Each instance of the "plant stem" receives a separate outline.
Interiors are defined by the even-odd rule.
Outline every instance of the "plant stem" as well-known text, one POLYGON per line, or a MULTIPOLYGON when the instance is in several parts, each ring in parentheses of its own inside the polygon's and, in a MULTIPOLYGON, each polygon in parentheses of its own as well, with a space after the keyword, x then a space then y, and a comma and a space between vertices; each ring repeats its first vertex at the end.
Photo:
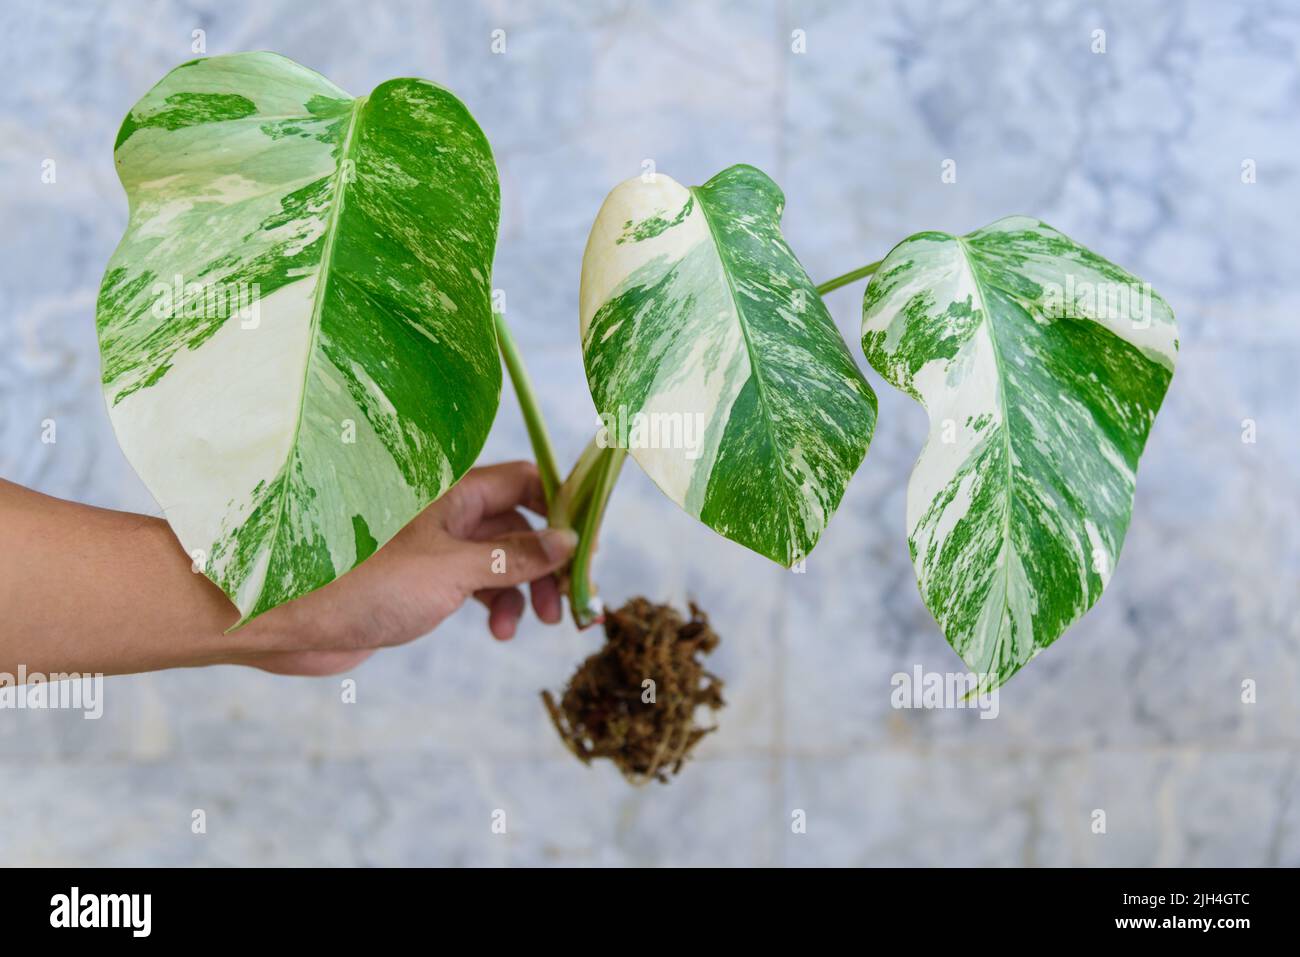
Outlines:
POLYGON ((882 261, 876 261, 853 271, 820 284, 816 288, 817 295, 823 295, 859 279, 872 275, 880 265, 882 261))
POLYGON ((603 606, 595 596, 589 573, 590 563, 598 531, 611 493, 627 454, 626 449, 612 448, 599 448, 596 461, 591 470, 589 498, 583 503, 575 526, 580 539, 570 567, 569 591, 571 610, 577 625, 582 629, 603 618, 603 606))
POLYGON ((602 618, 603 609, 595 595, 589 572, 595 541, 607 502, 626 455, 626 450, 602 447, 595 437, 583 451, 569 476, 562 482, 554 453, 540 408, 517 346, 501 314, 494 312, 494 322, 500 351, 517 396, 537 463, 548 508, 548 524, 552 527, 572 527, 579 534, 579 542, 569 568, 569 594, 572 615, 580 628, 587 627, 602 618))
POLYGON ((599 462, 603 447, 594 436, 579 457, 568 477, 563 481, 550 505, 550 524, 554 527, 574 527, 574 521, 579 515, 590 493, 595 466, 599 462))
POLYGON ((501 313, 494 311, 493 316, 500 351, 518 399, 538 467, 548 508, 553 504, 560 485, 560 475, 552 445, 530 380, 517 347, 501 313))

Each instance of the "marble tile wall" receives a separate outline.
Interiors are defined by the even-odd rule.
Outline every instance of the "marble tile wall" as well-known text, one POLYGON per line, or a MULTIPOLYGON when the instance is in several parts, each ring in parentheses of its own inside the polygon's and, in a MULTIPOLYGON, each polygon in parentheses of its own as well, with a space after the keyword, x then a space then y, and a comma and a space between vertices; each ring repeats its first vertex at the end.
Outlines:
MULTIPOLYGON (((494 145, 503 183, 503 221, 495 273, 564 458, 576 456, 594 424, 576 341, 577 276, 587 229, 606 191, 649 160, 683 182, 700 182, 735 161, 764 167, 787 191, 786 237, 818 280, 878 258, 898 239, 923 227, 965 232, 1011 212, 1037 215, 1151 281, 1176 308, 1182 332, 1181 363, 1145 456, 1124 557, 1100 605, 1002 692, 999 717, 891 709, 888 683, 894 671, 954 669, 958 663, 918 598, 902 529, 906 480, 924 434, 924 412, 867 372, 880 397, 880 424, 867 459, 803 576, 784 572, 684 517, 632 466, 614 497, 598 566, 604 594, 700 601, 726 639, 713 664, 727 679, 730 706, 690 767, 672 786, 629 789, 610 768, 578 766, 547 726, 536 691, 559 686, 596 637, 531 623, 506 647, 488 640, 479 608, 467 608, 428 639, 377 656, 357 671, 359 702, 341 705, 338 679, 287 679, 228 667, 111 679, 101 721, 64 713, 0 712, 0 862, 7 864, 717 864, 1300 865, 1300 445, 1297 441, 1300 15, 1286 2, 816 3, 278 3, 248 0, 57 5, 17 0, 0 12, 0 476, 100 506, 157 512, 114 441, 100 397, 93 317, 97 282, 126 221, 110 151, 121 116, 205 31, 208 53, 272 48, 361 93, 391 75, 422 75, 451 87, 468 103, 494 145), (59 421, 57 445, 38 441, 43 418, 59 421), (192 809, 208 812, 207 834, 191 834, 192 809), (1258 703, 1241 703, 1244 678, 1258 682, 1258 703), (44 159, 57 160, 57 184, 41 183, 44 159), (957 183, 939 181, 944 159, 957 161, 957 183), (488 50, 495 28, 506 30, 506 54, 488 50), (494 810, 507 811, 507 834, 491 833, 494 810), (1091 833, 1096 808, 1107 811, 1107 834, 1091 833), (806 812, 807 833, 791 833, 793 810, 806 812), (1241 182, 1243 160, 1255 160, 1257 183, 1241 182), (1240 441, 1245 418, 1256 422, 1257 443, 1240 441), (804 30, 806 53, 791 52, 793 30, 804 30)), ((507 393, 485 460, 527 455, 524 429, 507 393)), ((846 338, 856 344, 861 284, 827 297, 846 338)))

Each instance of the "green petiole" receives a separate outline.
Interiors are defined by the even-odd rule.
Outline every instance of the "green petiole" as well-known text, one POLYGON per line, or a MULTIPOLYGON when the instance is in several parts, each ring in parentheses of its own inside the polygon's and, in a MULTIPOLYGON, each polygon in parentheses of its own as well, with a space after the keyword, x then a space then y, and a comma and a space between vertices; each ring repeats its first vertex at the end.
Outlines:
POLYGON ((567 478, 561 481, 558 466, 537 398, 517 346, 501 314, 493 313, 500 353, 516 393, 537 463, 548 508, 548 523, 551 527, 575 529, 579 536, 579 542, 568 571, 571 612, 578 626, 584 628, 600 620, 602 610, 590 579, 590 562, 604 510, 626 454, 626 450, 604 447, 594 437, 581 455, 567 478))
POLYGON ((882 261, 877 261, 818 285, 815 290, 820 295, 824 295, 832 291, 857 280, 872 275, 880 265, 882 261))
POLYGON ((600 448, 598 457, 588 477, 587 496, 580 506, 575 525, 580 538, 569 570, 569 590, 571 611, 578 626, 583 629, 603 618, 603 607, 596 597, 589 570, 595 543, 609 498, 627 454, 624 448, 600 448))
POLYGON ((499 349, 519 402, 531 444, 533 448, 548 508, 553 505, 560 483, 559 470, 550 440, 534 390, 517 347, 501 313, 495 311, 493 315, 499 349))

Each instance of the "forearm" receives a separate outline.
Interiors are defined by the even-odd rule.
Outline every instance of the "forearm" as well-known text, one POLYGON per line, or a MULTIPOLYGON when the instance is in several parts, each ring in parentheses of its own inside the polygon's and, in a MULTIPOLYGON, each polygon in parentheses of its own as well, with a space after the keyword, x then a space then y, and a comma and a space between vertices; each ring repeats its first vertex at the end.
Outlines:
POLYGON ((106 510, 52 498, 0 480, 0 672, 16 673, 20 664, 30 672, 126 673, 235 660, 237 643, 224 633, 239 617, 225 596, 202 575, 192 572, 190 560, 164 521, 146 516, 106 510))
POLYGON ((240 616, 232 603, 192 563, 164 520, 54 499, 0 480, 0 673, 94 673, 115 674, 224 663, 248 665, 277 673, 327 675, 352 669, 376 649, 405 643, 431 631, 473 595, 490 608, 489 628, 497 638, 510 638, 524 607, 517 586, 530 582, 535 610, 544 621, 559 622, 562 610, 554 575, 571 558, 577 537, 563 528, 533 531, 519 508, 546 510, 538 471, 526 462, 476 468, 358 567, 325 586, 275 608, 228 634, 240 616))

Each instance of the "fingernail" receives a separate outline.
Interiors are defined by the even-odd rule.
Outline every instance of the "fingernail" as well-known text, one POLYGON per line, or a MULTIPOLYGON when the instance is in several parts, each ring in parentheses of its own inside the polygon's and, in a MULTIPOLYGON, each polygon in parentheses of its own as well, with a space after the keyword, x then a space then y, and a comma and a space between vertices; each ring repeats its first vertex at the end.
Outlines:
POLYGON ((564 528, 547 528, 540 533, 540 539, 543 551, 549 560, 556 561, 569 557, 576 548, 579 538, 575 530, 564 528))

